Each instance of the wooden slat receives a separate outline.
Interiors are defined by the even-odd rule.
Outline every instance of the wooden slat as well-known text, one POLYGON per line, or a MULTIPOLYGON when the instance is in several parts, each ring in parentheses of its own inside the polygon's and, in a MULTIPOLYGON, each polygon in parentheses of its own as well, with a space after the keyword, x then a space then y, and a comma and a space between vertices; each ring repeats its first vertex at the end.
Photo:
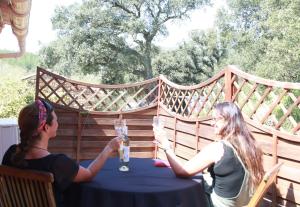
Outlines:
POLYGON ((52 174, 49 173, 36 171, 19 169, 1 165, 0 168, 1 190, 1 201, 3 200, 6 207, 25 206, 36 207, 45 206, 54 207, 55 203, 54 196, 52 188, 52 184, 54 181, 52 174), (50 184, 47 190, 50 193, 42 195, 45 190, 43 183, 48 183, 50 184), (47 203, 50 198, 51 202, 47 203))
POLYGON ((191 159, 194 155, 195 157, 195 151, 193 149, 183 146, 179 144, 176 145, 175 154, 178 156, 187 160, 191 159))
POLYGON ((2 206, 6 206, 11 207, 12 205, 11 201, 10 200, 9 198, 8 200, 8 196, 7 196, 9 192, 8 192, 7 188, 7 184, 4 179, 4 177, 0 177, 0 205, 2 206))
POLYGON ((193 124, 189 123, 183 122, 179 120, 176 125, 176 129, 179 131, 184 132, 188 134, 194 135, 194 134, 196 130, 196 125, 194 122, 193 124))
POLYGON ((16 187, 14 182, 13 177, 9 176, 7 176, 7 182, 9 187, 10 185, 10 195, 17 195, 12 200, 14 204, 14 206, 20 206, 20 201, 18 197, 18 195, 16 191, 16 187))
POLYGON ((296 159, 294 158, 300 157, 300 152, 299 147, 300 149, 300 144, 289 143, 281 140, 279 140, 278 143, 278 156, 285 158, 292 159, 296 159))
POLYGON ((288 201, 292 201, 291 203, 297 202, 295 203, 300 203, 300 190, 298 190, 294 188, 294 185, 291 181, 290 184, 287 186, 285 185, 281 182, 279 182, 277 186, 277 188, 279 192, 279 196, 286 198, 288 201))
POLYGON ((27 179, 26 179, 22 182, 23 184, 23 189, 27 189, 25 190, 26 194, 26 198, 29 205, 30 206, 34 206, 34 198, 33 200, 34 194, 31 194, 30 183, 31 182, 27 179))
MULTIPOLYGON (((282 169, 279 174, 280 177, 291 180, 296 183, 300 183, 300 176, 299 178, 300 172, 299 163, 295 163, 294 165, 298 167, 297 168, 295 167, 287 166, 283 166, 282 169)), ((289 163, 287 162, 290 162, 286 160, 285 162, 289 163)), ((281 160, 283 160, 282 158, 281 160)))
POLYGON ((199 136, 205 138, 213 140, 215 139, 214 130, 212 126, 206 125, 200 123, 199 126, 199 130, 198 132, 199 136))
POLYGON ((289 108, 286 112, 281 118, 277 124, 276 124, 275 128, 279 128, 283 123, 287 117, 291 114, 293 109, 299 105, 300 101, 300 95, 297 100, 297 101, 294 102, 289 108))
POLYGON ((33 206, 38 206, 40 202, 40 198, 39 196, 35 196, 37 192, 36 191, 34 188, 35 184, 35 181, 33 180, 29 180, 28 183, 29 183, 30 191, 29 191, 33 200, 33 206))
POLYGON ((226 70, 225 75, 225 89, 226 87, 225 100, 227 101, 231 101, 232 97, 233 94, 231 93, 233 92, 232 87, 232 82, 231 82, 233 74, 232 74, 230 70, 226 70))
POLYGON ((176 141, 178 143, 182 145, 187 146, 191 148, 196 149, 197 147, 197 141, 195 137, 195 136, 187 134, 177 131, 176 136, 177 136, 176 141))
POLYGON ((266 119, 267 119, 274 109, 282 99, 284 96, 288 91, 285 89, 283 89, 283 92, 279 95, 275 101, 273 101, 273 102, 269 108, 269 109, 265 114, 261 120, 261 123, 264 123, 266 119))

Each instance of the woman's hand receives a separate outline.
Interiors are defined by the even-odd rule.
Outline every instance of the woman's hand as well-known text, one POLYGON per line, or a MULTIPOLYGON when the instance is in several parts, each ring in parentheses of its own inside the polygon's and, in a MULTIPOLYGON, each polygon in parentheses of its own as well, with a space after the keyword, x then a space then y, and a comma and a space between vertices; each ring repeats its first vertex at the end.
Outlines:
POLYGON ((111 139, 107 145, 112 151, 117 151, 119 148, 122 141, 122 138, 118 137, 113 138, 112 141, 111 139))
POLYGON ((155 136, 155 140, 159 143, 161 144, 162 148, 166 150, 171 148, 170 142, 169 141, 167 137, 167 135, 164 129, 156 127, 153 127, 154 134, 155 136))
POLYGON ((79 170, 76 176, 73 181, 75 182, 90 181, 97 173, 103 166, 106 161, 112 153, 113 152, 119 149, 122 139, 118 137, 114 137, 116 138, 111 139, 108 143, 104 149, 96 158, 87 168, 80 166, 79 170))

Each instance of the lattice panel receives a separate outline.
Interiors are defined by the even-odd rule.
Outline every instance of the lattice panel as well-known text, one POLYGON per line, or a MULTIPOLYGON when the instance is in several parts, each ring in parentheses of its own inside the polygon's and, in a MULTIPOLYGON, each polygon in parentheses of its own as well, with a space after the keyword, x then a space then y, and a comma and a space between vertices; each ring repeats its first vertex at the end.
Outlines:
POLYGON ((160 92, 161 96, 160 97, 160 101, 168 110, 176 113, 176 114, 186 118, 199 118, 208 116, 211 112, 215 104, 221 102, 225 101, 225 96, 224 89, 225 91, 224 79, 224 75, 218 79, 206 85, 197 87, 186 87, 183 89, 179 87, 173 86, 165 82, 162 82, 160 92))
POLYGON ((81 110, 108 112, 128 111, 156 105, 158 99, 158 89, 160 85, 160 102, 169 111, 180 117, 187 119, 193 119, 204 118, 210 115, 215 104, 225 101, 234 101, 241 109, 244 115, 250 118, 259 125, 269 127, 276 130, 293 135, 300 135, 300 87, 299 83, 285 83, 258 78, 230 67, 225 69, 215 76, 204 83, 194 86, 180 86, 173 83, 161 76, 159 84, 159 78, 157 78, 135 84, 121 85, 99 85, 85 84, 69 80, 42 69, 38 69, 37 80, 37 96, 51 101, 57 104, 68 107, 81 110))
POLYGON ((138 84, 118 85, 110 86, 112 85, 95 85, 85 84, 65 79, 61 76, 56 75, 45 70, 39 68, 37 79, 38 86, 37 91, 38 91, 37 96, 63 106, 70 107, 76 109, 90 111, 112 112, 117 111, 128 111, 155 105, 157 103, 158 91, 158 78, 142 82, 138 84))
POLYGON ((258 125, 264 126, 292 135, 300 135, 300 85, 297 83, 286 83, 264 79, 250 75, 232 67, 228 67, 214 77, 202 84, 190 87, 176 85, 163 77, 160 90, 160 103, 169 111, 184 118, 191 119, 204 118, 210 115, 215 104, 224 101, 233 101, 239 106, 245 116, 253 120, 258 125))
POLYGON ((234 75, 233 78, 234 80, 233 85, 234 87, 233 100, 242 110, 245 115, 257 122, 261 124, 275 129, 284 132, 290 133, 294 135, 300 135, 300 123, 299 125, 300 119, 300 89, 292 89, 280 87, 276 87, 271 85, 258 83, 236 75, 234 75))

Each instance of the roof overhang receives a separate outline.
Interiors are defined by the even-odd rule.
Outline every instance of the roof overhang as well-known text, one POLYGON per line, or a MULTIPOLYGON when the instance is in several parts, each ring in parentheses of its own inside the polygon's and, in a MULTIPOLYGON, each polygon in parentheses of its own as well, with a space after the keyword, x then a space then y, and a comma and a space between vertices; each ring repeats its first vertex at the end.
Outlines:
POLYGON ((12 32, 16 37, 16 41, 18 41, 19 51, 14 53, 0 53, 0 58, 13 58, 20 57, 25 51, 26 42, 26 38, 28 31, 29 19, 31 7, 31 1, 33 0, 0 0, 0 34, 5 24, 10 25, 12 32))

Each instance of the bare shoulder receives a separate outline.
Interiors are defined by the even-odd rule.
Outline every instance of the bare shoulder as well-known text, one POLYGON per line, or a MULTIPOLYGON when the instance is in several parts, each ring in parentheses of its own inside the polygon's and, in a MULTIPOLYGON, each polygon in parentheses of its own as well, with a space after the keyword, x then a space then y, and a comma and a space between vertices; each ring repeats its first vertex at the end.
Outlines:
POLYGON ((215 163, 219 161, 222 157, 224 153, 224 151, 223 144, 220 142, 215 142, 211 143, 205 147, 205 150, 207 154, 209 154, 214 161, 215 163))
POLYGON ((223 148, 223 144, 222 143, 218 141, 219 142, 213 142, 207 145, 205 148, 211 150, 222 150, 223 148))

